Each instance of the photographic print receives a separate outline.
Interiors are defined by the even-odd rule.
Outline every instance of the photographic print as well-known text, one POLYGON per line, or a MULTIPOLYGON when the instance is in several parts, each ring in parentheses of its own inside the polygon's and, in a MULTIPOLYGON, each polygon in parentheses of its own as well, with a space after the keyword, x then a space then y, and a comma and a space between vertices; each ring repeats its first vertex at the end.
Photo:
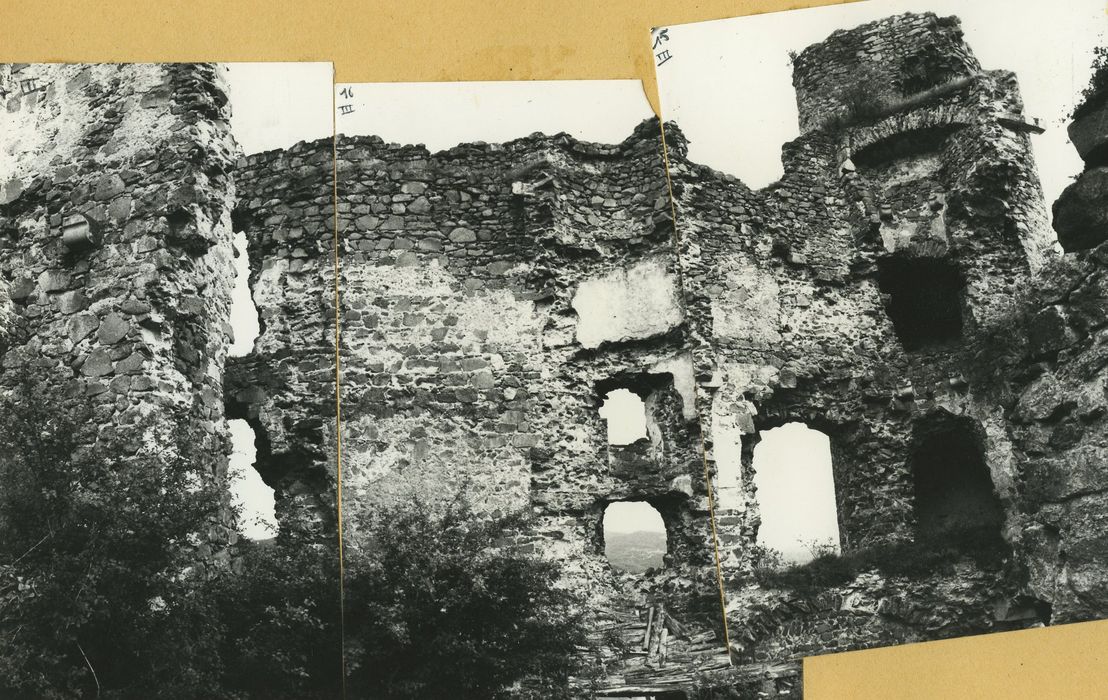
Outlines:
MULTIPOLYGON (((332 142, 331 64, 166 64, 8 64, 0 67, 0 337, 0 482, 0 696, 7 698, 105 698, 334 697, 341 683, 338 572, 333 449, 335 364, 333 350, 333 290, 324 279, 296 284, 309 259, 333 260, 331 179, 308 174, 298 161, 279 179, 268 168, 304 139, 332 142), (311 199, 321 212, 313 221, 286 223, 284 237, 261 238, 252 217, 292 195, 311 199), (285 322, 289 296, 319 309, 325 333, 314 336, 285 322), (283 297, 249 292, 262 280, 284 276, 283 297), (289 333, 298 333, 299 345, 272 350, 289 333)), ((264 212, 272 226, 281 211, 264 212)), ((327 156, 319 172, 333 172, 327 156)))
POLYGON ((1104 618, 1108 613, 1104 527, 1105 399, 1103 230, 1097 185, 1102 158, 1103 5, 1094 1, 1067 5, 939 2, 869 2, 654 29, 650 37, 662 104, 683 290, 707 462, 716 491, 716 521, 731 654, 740 688, 754 698, 799 693, 800 659, 817 654, 1104 618))
MULTIPOLYGON (((660 118, 637 80, 514 80, 498 82, 337 82, 331 63, 0 63, 0 699, 355 700, 629 698, 640 700, 801 698, 805 657, 1108 619, 1108 234, 1102 181, 1108 166, 1108 47, 1103 2, 1041 3, 875 0, 633 31, 660 92, 660 118)), ((521 36, 439 73, 414 60, 409 77, 528 75, 552 44, 521 36)))
POLYGON ((660 130, 637 82, 569 82, 337 85, 337 182, 341 260, 344 555, 350 689, 377 697, 667 697, 728 666, 694 391, 660 130))

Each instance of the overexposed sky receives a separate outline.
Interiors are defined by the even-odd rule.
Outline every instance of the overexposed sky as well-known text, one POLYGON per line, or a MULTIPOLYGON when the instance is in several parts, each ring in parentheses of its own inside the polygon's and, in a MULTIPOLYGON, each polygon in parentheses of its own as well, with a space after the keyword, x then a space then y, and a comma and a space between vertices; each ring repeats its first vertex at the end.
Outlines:
POLYGON ((617 389, 608 393, 599 410, 599 414, 606 422, 609 445, 629 445, 639 439, 648 437, 646 428, 645 405, 641 398, 627 389, 617 389))
POLYGON ((333 64, 322 62, 271 62, 267 63, 225 63, 232 112, 230 129, 247 155, 279 148, 287 148, 300 141, 310 141, 333 136, 332 115, 333 64))
POLYGON ((639 501, 615 502, 608 505, 605 510, 603 524, 605 533, 660 532, 665 533, 664 522, 659 512, 648 503, 639 501))
MULTIPOLYGON (((332 105, 333 72, 331 63, 230 63, 226 64, 232 133, 246 155, 274 149, 291 147, 298 142, 329 138, 333 136, 332 105)), ((256 457, 254 432, 244 420, 230 420, 229 425, 233 451, 229 459, 232 497, 242 509, 239 530, 250 539, 264 539, 277 535, 273 490, 266 485, 253 467, 256 457)), ((258 317, 247 282, 249 272, 245 234, 237 233, 234 240, 236 252, 230 321, 235 337, 229 351, 230 356, 243 356, 251 351, 259 330, 258 317)), ((321 182, 321 188, 330 187, 326 182, 321 182)))
POLYGON ((266 485, 259 474, 252 466, 256 458, 255 435, 245 420, 235 419, 228 421, 233 450, 229 460, 229 472, 232 500, 242 508, 238 531, 250 539, 266 539, 277 535, 277 524, 274 509, 275 502, 273 489, 266 485))
POLYGON ((676 121, 690 141, 689 159, 736 176, 757 190, 781 177, 780 146, 799 135, 788 54, 823 40, 835 30, 851 28, 882 17, 911 11, 960 16, 967 41, 985 69, 1007 69, 1017 73, 1028 116, 1039 117, 1047 133, 1032 138, 1048 206, 1083 167, 1064 130, 1077 96, 1088 83, 1093 48, 1104 43, 1106 28, 1105 0, 868 0, 856 3, 773 13, 708 22, 670 26, 665 46, 673 57, 656 69, 664 119, 676 121))
POLYGON ((758 533, 758 543, 781 552, 787 562, 803 562, 812 558, 811 543, 828 544, 837 552, 839 545, 839 530, 829 437, 798 422, 789 424, 763 432, 753 454, 754 480, 761 521, 758 533))
POLYGON ((335 86, 336 131, 346 135, 378 135, 387 142, 406 144, 423 144, 432 152, 475 141, 501 143, 540 132, 550 135, 565 132, 581 140, 605 143, 620 143, 642 121, 653 116, 640 82, 632 80, 605 81, 538 81, 387 83, 339 84, 335 86))

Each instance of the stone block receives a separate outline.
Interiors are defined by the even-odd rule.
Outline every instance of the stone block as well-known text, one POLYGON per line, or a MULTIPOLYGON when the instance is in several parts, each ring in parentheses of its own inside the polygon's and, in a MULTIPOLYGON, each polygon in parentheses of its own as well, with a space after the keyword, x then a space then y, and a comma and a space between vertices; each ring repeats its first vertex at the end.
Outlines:
POLYGON ((1108 240, 1108 167, 1098 167, 1082 173, 1076 181, 1068 186, 1053 206, 1053 226, 1063 249, 1070 252, 1092 248, 1108 240))
POLYGON ((1071 142, 1083 160, 1088 160, 1097 150, 1108 144, 1108 102, 1074 120, 1066 129, 1071 142))
POLYGON ((99 340, 102 344, 109 345, 115 344, 124 338, 130 329, 130 324, 124 317, 117 313, 113 312, 103 318, 100 323, 97 334, 99 340))

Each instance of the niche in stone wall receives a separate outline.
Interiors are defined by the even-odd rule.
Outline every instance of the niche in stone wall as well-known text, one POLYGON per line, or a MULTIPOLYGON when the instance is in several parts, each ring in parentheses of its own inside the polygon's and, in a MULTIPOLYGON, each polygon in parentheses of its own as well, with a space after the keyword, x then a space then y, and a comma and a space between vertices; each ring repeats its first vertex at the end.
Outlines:
POLYGON ((958 342, 962 334, 962 293, 965 282, 955 264, 948 259, 919 257, 891 256, 878 260, 878 285, 885 298, 886 309, 895 331, 905 350, 912 351, 958 342))
POLYGON ((972 419, 936 412, 914 425, 910 460, 918 534, 925 540, 941 541, 945 546, 959 548, 1001 547, 1000 532, 1004 517, 1002 508, 985 461, 984 433, 972 419))
POLYGON ((605 555, 612 567, 618 571, 634 574, 644 574, 650 569, 661 569, 665 564, 665 557, 668 552, 668 538, 664 521, 659 511, 646 501, 618 501, 607 504, 602 517, 602 528, 605 555))
POLYGON ((921 164, 913 168, 917 180, 921 176, 932 176, 941 164, 930 160, 931 156, 942 150, 951 134, 962 126, 944 124, 893 133, 853 152, 850 160, 863 172, 880 170, 888 167, 898 161, 916 161, 921 164))
POLYGON ((760 432, 760 439, 753 452, 754 481, 761 519, 757 540, 761 546, 780 552, 785 562, 794 564, 805 563, 821 553, 839 553, 840 541, 837 505, 830 441, 828 436, 801 423, 788 423, 780 427, 760 432))
POLYGON ((644 492, 651 493, 667 487, 680 470, 670 456, 684 444, 683 398, 674 386, 673 376, 668 373, 628 373, 598 382, 595 387, 598 424, 603 421, 608 465, 612 475, 624 481, 632 493, 644 492))
POLYGON ((863 204, 871 222, 880 235, 880 241, 886 253, 912 251, 917 256, 938 256, 945 253, 949 245, 945 215, 947 186, 944 171, 949 138, 960 126, 942 125, 905 131, 895 131, 859 149, 851 155, 851 161, 862 177, 859 183, 863 204))

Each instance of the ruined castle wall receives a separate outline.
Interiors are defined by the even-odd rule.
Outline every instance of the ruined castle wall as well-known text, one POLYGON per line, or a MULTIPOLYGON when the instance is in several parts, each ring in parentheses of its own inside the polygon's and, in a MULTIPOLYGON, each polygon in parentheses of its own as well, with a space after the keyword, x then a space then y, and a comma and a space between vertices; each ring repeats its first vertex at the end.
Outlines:
POLYGON ((830 118, 864 106, 917 93, 980 71, 980 65, 963 39, 959 21, 955 17, 940 18, 930 13, 891 16, 856 28, 836 31, 823 41, 808 47, 794 58, 793 84, 796 90, 801 133, 817 128, 830 118))
POLYGON ((231 178, 236 148, 229 131, 221 68, 204 64, 59 65, 33 64, 0 67, 9 90, 0 113, 0 267, 9 337, 0 382, 10 386, 33 367, 46 372, 59 393, 75 403, 91 402, 96 412, 87 438, 118 454, 135 454, 150 436, 134 426, 148 427, 172 416, 183 417, 209 460, 199 471, 222 476, 229 447, 223 416, 223 373, 229 327, 227 322, 233 276, 230 215, 235 190, 231 178))
POLYGON ((460 494, 479 514, 523 514, 526 525, 513 536, 518 544, 563 564, 566 581, 588 597, 598 643, 607 646, 613 633, 641 646, 649 614, 656 620, 646 656, 610 650, 628 679, 650 677, 660 652, 662 608, 689 624, 688 633, 670 645, 671 658, 695 668, 698 654, 718 665, 723 646, 713 630, 719 619, 691 356, 684 351, 685 314, 657 122, 645 122, 623 144, 584 144, 564 135, 535 135, 504 144, 465 144, 432 155, 423 147, 388 144, 375 137, 340 137, 337 148, 341 273, 344 525, 353 566, 364 543, 361 527, 380 506, 417 500, 430 509, 460 494), (645 575, 620 574, 605 560, 602 521, 605 506, 619 500, 646 500, 661 512, 667 530, 669 555, 664 569, 645 575), (599 411, 608 391, 627 388, 644 400, 648 436, 628 446, 608 445, 607 427, 599 411))
POLYGON ((260 331, 251 353, 228 361, 227 415, 246 419, 255 432, 257 452, 255 467, 274 492, 279 533, 332 536, 337 503, 336 454, 336 395, 333 140, 325 139, 310 143, 300 143, 289 149, 252 155, 240 160, 237 176, 238 197, 234 214, 235 229, 246 232, 250 267, 249 285, 258 314, 260 331))
MULTIPOLYGON (((1024 114, 1013 75, 982 71, 961 39, 957 21, 924 16, 894 17, 837 34, 801 53, 794 65, 803 136, 783 147, 784 177, 759 192, 685 160, 679 132, 668 134, 680 253, 708 463, 720 497, 718 520, 733 646, 744 659, 776 658, 790 649, 797 654, 1004 629, 1037 620, 1043 608, 1027 603, 1021 577, 963 559, 957 576, 940 570, 926 576, 887 575, 876 569, 847 584, 814 591, 780 590, 756 584, 751 572, 760 564, 755 535, 761 521, 751 462, 760 431, 797 420, 830 436, 843 552, 877 552, 921 536, 913 462, 930 436, 964 429, 986 471, 1000 515, 993 533, 1018 550, 1023 532, 1019 458, 1006 418, 1009 381, 1025 360, 1010 328, 1022 317, 1033 274, 1049 257, 1051 244, 1028 135, 1038 127, 1024 114), (890 85, 882 110, 861 109, 849 92, 869 70, 890 85), (935 308, 947 308, 944 326, 911 329, 904 322, 926 318, 935 308), (820 123, 816 115, 832 113, 838 118, 820 123)), ((1019 550, 1020 562, 1034 562, 1034 556, 1019 550)))
POLYGON ((602 549, 599 533, 603 506, 614 500, 655 500, 672 526, 671 549, 678 558, 706 558, 704 503, 687 513, 690 496, 703 500, 691 389, 691 366, 682 359, 678 339, 683 313, 657 135, 648 124, 618 147, 580 144, 565 136, 531 137, 502 145, 467 144, 433 155, 419 147, 389 145, 370 137, 340 141, 340 228, 343 232, 344 377, 347 493, 355 529, 359 510, 377 502, 417 496, 431 502, 463 489, 476 508, 490 512, 533 512, 540 536, 567 561, 597 562, 602 549), (607 390, 624 387, 640 393, 652 410, 657 429, 650 444, 608 449, 605 423, 598 412, 607 390))
POLYGON ((1018 397, 1010 414, 1011 432, 1016 445, 1024 514, 1021 530, 1023 545, 1029 553, 1030 589, 1052 606, 1052 618, 1060 622, 1102 618, 1108 599, 1105 527, 1105 465, 1108 458, 1108 254, 1103 225, 1108 207, 1099 192, 1102 153, 1108 140, 1101 94, 1093 94, 1068 130, 1087 167, 1053 205, 1054 223, 1060 241, 1069 253, 1045 266, 1038 276, 1022 330, 1028 338, 1026 371, 1015 379, 1018 397))

